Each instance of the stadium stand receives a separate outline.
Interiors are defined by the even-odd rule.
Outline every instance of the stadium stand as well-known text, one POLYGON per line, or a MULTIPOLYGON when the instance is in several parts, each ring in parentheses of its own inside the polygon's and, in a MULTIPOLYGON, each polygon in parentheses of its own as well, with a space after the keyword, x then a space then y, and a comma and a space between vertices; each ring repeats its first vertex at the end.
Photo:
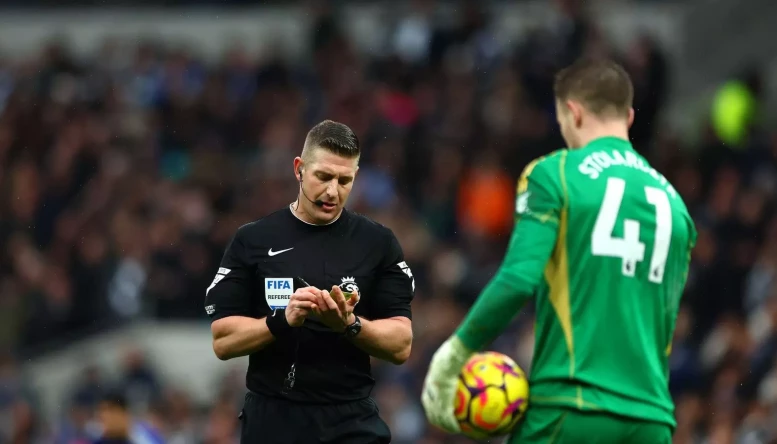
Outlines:
MULTIPOLYGON (((378 402, 398 444, 466 442, 428 428, 419 401, 420 386, 430 355, 456 324, 497 267, 511 227, 515 179, 529 160, 563 146, 554 119, 551 85, 553 72, 582 54, 615 56, 629 68, 636 86, 634 145, 676 185, 696 219, 700 235, 673 347, 671 387, 677 401, 676 443, 771 442, 777 437, 777 224, 773 213, 777 186, 777 134, 756 117, 738 122, 747 128, 736 147, 723 144, 711 124, 703 126, 691 146, 658 122, 669 97, 673 69, 663 48, 647 36, 618 51, 584 12, 569 8, 558 25, 541 27, 514 48, 496 44, 491 27, 494 19, 469 2, 451 27, 439 27, 419 14, 401 18, 386 39, 388 49, 382 56, 361 54, 330 13, 311 19, 308 64, 271 57, 259 59, 237 44, 215 63, 198 59, 196 52, 150 40, 124 46, 108 39, 92 57, 74 57, 65 42, 53 41, 26 57, 0 60, 0 245, 0 351, 0 414, 0 442, 82 444, 95 425, 94 408, 106 387, 122 387, 137 417, 160 429, 170 444, 237 443, 237 415, 244 388, 241 372, 221 365, 218 381, 202 380, 216 395, 206 402, 164 372, 141 340, 125 333, 104 353, 120 357, 107 372, 99 357, 69 363, 79 367, 77 378, 57 378, 55 366, 45 367, 64 395, 51 402, 28 366, 69 347, 142 325, 193 325, 208 332, 202 300, 227 241, 237 227, 293 200, 296 192, 290 159, 299 153, 307 127, 325 117, 345 122, 357 132, 365 145, 362 166, 350 207, 380 220, 396 232, 416 278, 415 339, 411 361, 400 367, 376 364, 378 402)), ((493 347, 510 354, 528 369, 533 338, 530 309, 493 347)), ((757 71, 738 82, 752 99, 755 117, 765 96, 757 71)))

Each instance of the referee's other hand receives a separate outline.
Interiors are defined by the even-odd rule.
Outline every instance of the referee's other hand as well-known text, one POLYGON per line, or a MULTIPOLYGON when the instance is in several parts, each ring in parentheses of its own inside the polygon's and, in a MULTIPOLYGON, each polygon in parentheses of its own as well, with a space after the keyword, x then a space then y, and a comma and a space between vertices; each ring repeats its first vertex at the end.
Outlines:
POLYGON ((292 327, 298 327, 302 325, 309 314, 314 311, 318 312, 317 302, 320 291, 314 287, 304 287, 295 291, 290 298, 289 303, 285 310, 285 314, 288 324, 292 327))
POLYGON ((320 316, 322 322, 334 331, 342 332, 351 324, 355 321, 353 311, 359 297, 357 293, 353 293, 350 299, 346 301, 345 297, 340 287, 335 285, 331 291, 320 290, 318 296, 316 313, 320 316))

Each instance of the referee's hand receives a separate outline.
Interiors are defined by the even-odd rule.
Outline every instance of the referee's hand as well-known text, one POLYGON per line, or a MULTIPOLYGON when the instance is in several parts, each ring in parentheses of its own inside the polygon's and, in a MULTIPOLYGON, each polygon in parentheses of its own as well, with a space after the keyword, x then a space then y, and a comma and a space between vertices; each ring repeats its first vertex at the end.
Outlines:
POLYGON ((292 327, 299 327, 303 324, 309 313, 318 310, 317 306, 318 296, 321 291, 314 287, 304 287, 295 291, 290 298, 289 303, 285 310, 285 314, 288 324, 292 327))
POLYGON ((345 328, 355 321, 353 313, 354 308, 359 299, 359 295, 355 292, 347 302, 341 288, 335 285, 331 291, 319 290, 317 299, 315 312, 320 316, 322 322, 332 330, 340 332, 345 331, 345 328))

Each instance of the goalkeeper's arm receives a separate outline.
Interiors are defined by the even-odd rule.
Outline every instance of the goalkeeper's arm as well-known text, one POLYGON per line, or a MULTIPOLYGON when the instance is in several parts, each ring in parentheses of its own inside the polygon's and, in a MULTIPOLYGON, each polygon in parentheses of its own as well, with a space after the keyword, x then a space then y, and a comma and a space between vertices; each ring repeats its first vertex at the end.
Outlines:
MULTIPOLYGON (((530 164, 523 173, 519 182, 516 209, 516 222, 505 257, 498 271, 481 293, 476 302, 455 334, 468 349, 475 351, 483 349, 504 331, 525 303, 534 293, 542 278, 543 272, 554 248, 558 235, 560 218, 564 216, 565 195, 556 175, 550 173, 544 163, 530 164)), ((558 167, 563 168, 563 152, 558 156, 562 157, 558 167)))

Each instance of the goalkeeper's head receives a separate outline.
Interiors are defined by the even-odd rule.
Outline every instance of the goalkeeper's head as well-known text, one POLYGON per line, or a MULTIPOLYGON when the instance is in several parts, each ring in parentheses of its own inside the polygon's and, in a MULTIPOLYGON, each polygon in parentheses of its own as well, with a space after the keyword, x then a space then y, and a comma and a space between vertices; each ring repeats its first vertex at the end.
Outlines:
POLYGON ((634 120, 633 99, 633 87, 630 77, 623 67, 613 61, 604 59, 583 59, 560 71, 556 76, 554 86, 557 117, 563 137, 570 148, 579 148, 600 137, 611 136, 628 139, 628 130, 634 120))

